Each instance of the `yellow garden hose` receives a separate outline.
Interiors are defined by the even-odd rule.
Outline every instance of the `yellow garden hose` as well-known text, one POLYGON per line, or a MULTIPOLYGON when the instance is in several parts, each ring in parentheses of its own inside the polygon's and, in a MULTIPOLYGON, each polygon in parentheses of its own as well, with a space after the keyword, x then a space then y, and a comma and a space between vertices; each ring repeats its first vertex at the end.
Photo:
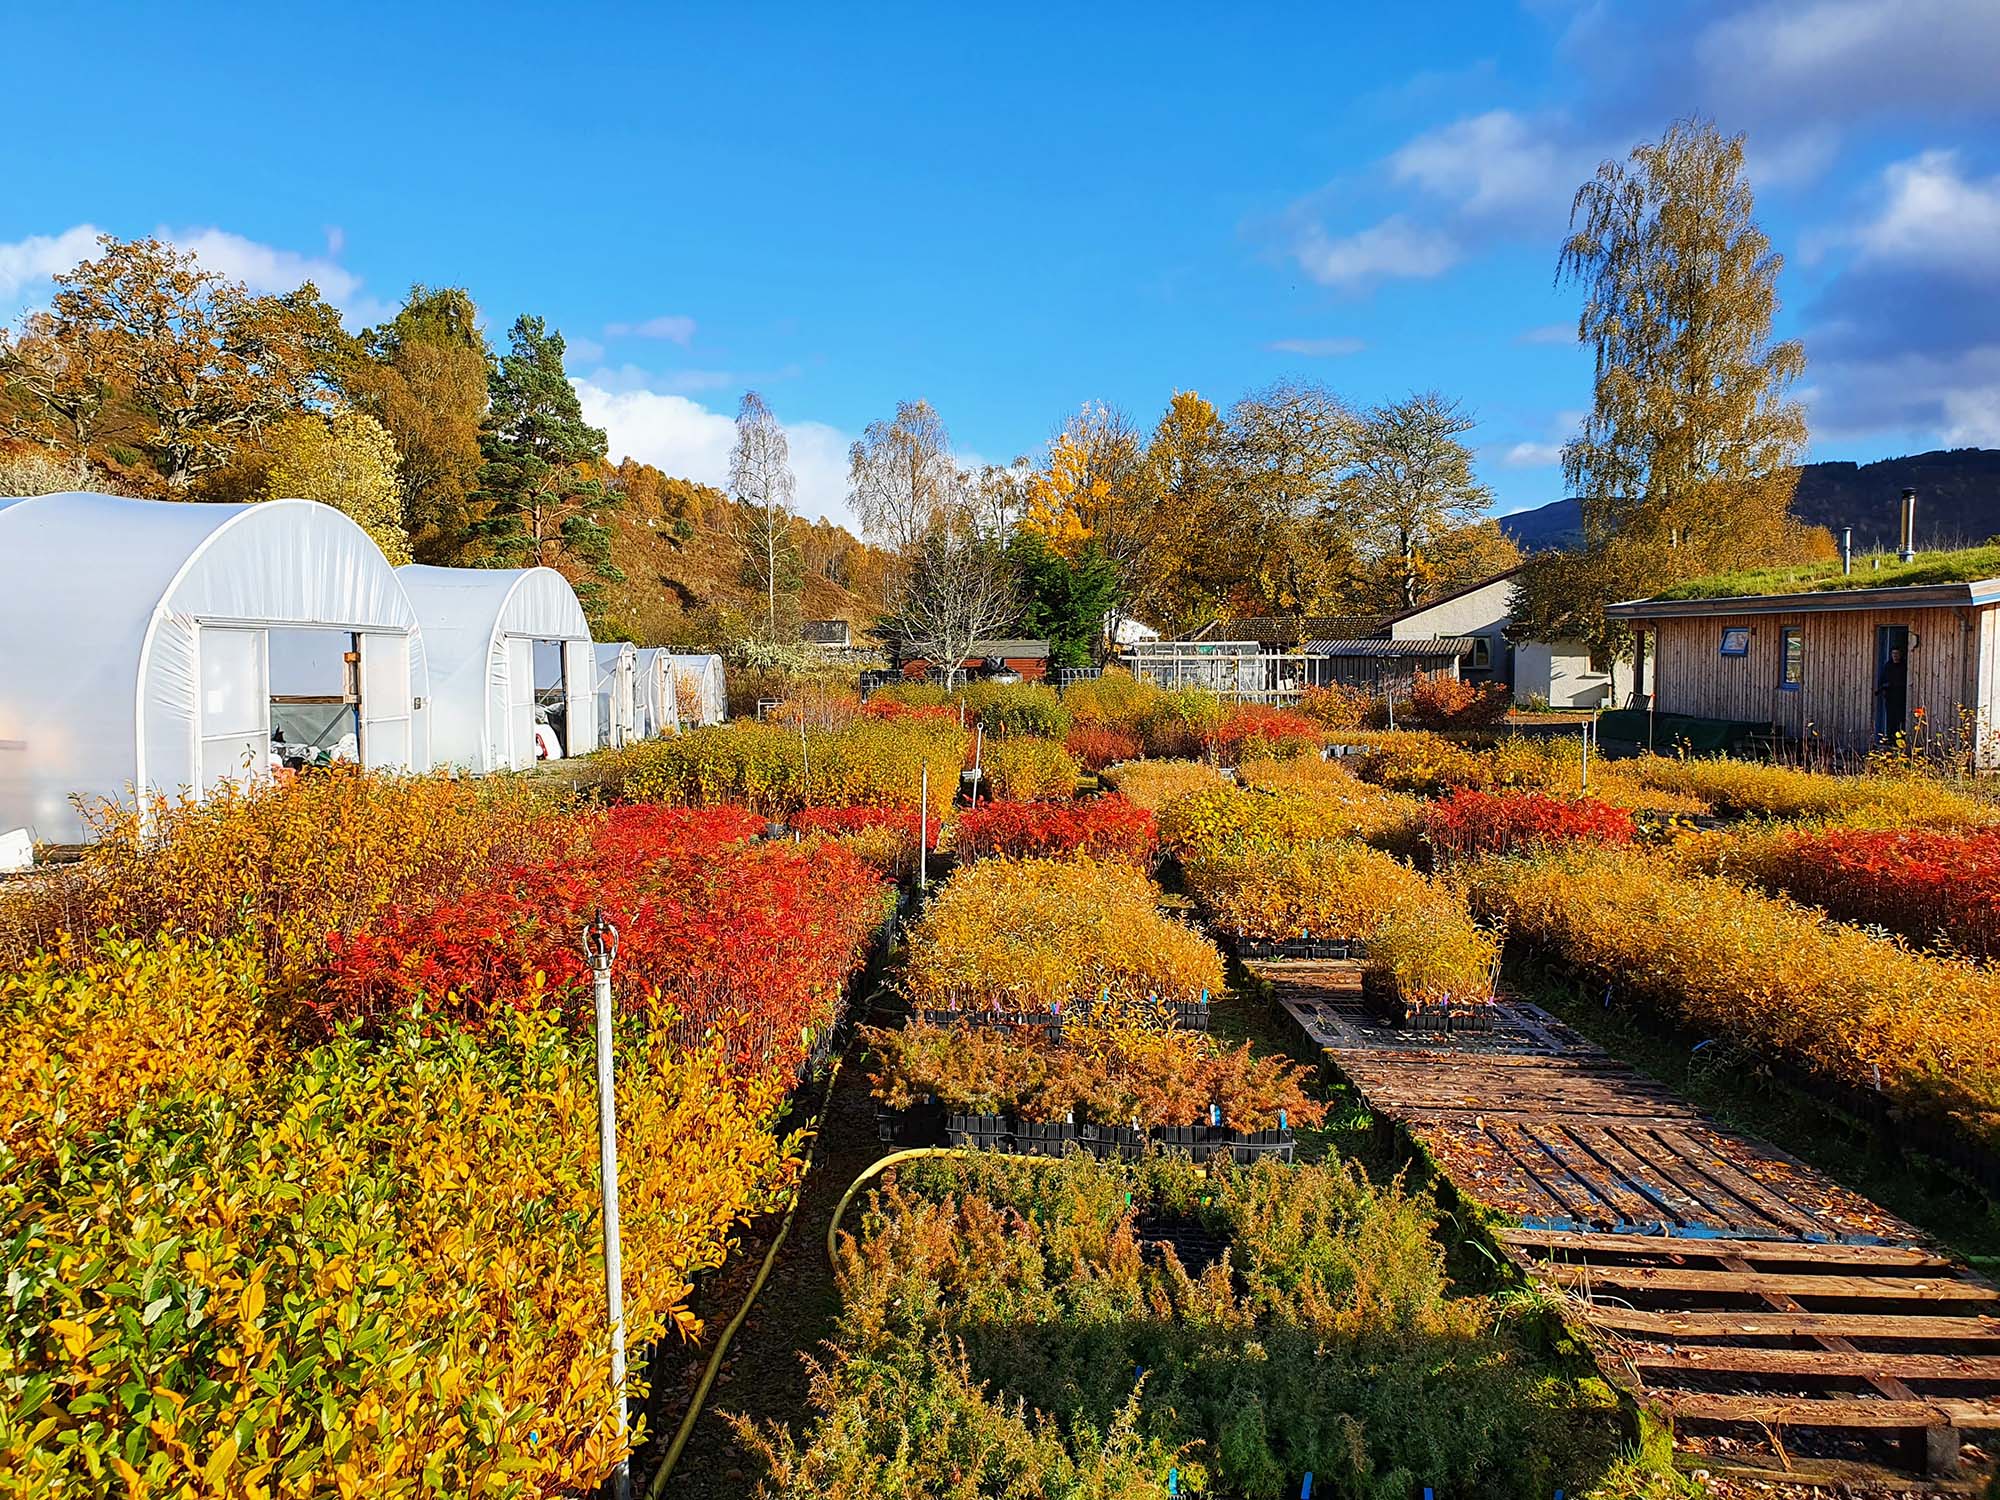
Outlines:
MULTIPOLYGON (((900 1149, 883 1157, 864 1170, 847 1189, 837 1205, 827 1232, 826 1247, 829 1260, 837 1267, 836 1236, 844 1212, 864 1185, 887 1168, 905 1160, 927 1157, 947 1156, 970 1158, 995 1154, 967 1148, 945 1147, 917 1147, 900 1149)), ((1022 1155, 1008 1158, 1043 1165, 1063 1165, 1063 1158, 1022 1155)))

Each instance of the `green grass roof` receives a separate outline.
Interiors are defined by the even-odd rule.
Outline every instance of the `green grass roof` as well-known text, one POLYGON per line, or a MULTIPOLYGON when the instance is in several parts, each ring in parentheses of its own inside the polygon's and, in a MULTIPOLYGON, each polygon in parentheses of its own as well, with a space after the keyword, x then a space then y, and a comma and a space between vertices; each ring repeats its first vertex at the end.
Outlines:
POLYGON ((2000 577, 2000 545, 1985 545, 1955 551, 1920 553, 1909 565, 1896 561, 1893 554, 1855 557, 1853 574, 1842 575, 1838 561, 1728 573, 1692 580, 1651 596, 1661 600, 1724 598, 1970 582, 2000 577))

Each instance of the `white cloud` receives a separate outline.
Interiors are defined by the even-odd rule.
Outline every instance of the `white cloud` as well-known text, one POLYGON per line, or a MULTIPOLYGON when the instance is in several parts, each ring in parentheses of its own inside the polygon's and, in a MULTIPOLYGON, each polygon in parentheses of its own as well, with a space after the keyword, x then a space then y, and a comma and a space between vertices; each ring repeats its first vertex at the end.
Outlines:
POLYGON ((1956 151, 1932 150, 1888 167, 1883 174, 1885 197, 1879 216, 1857 229, 1853 237, 1865 260, 1901 266, 1976 274, 2000 272, 2000 176, 1974 180, 1962 175, 1956 151))
POLYGON ((1575 324, 1563 323, 1546 325, 1526 329, 1516 336, 1513 342, 1522 346, 1567 345, 1577 343, 1577 332, 1575 324))
POLYGON ((1276 340, 1265 346, 1268 351, 1313 358, 1346 356, 1361 352, 1367 347, 1361 339, 1349 337, 1331 337, 1327 338, 1297 338, 1276 340))
POLYGON ((1414 138, 1388 157, 1391 180, 1412 185, 1449 202, 1469 217, 1485 217, 1541 208, 1566 198, 1589 169, 1589 154, 1561 141, 1554 127, 1534 124, 1509 110, 1500 109, 1468 117, 1414 138))
POLYGON ((1915 108, 1947 112, 1978 100, 1990 101, 1993 59, 2000 50, 2000 8, 1985 0, 1767 0, 1706 26, 1692 48, 1716 108, 1767 119, 1799 110, 1819 119, 1915 108))
POLYGON ((608 324, 605 329, 607 337, 631 337, 666 340, 685 346, 690 343, 696 330, 695 319, 684 315, 664 315, 633 323, 624 322, 608 324))
MULTIPOLYGON (((735 433, 734 419, 682 395, 650 389, 608 389, 592 380, 575 381, 586 420, 607 430, 612 459, 631 456, 669 473, 726 489, 735 433)), ((847 462, 850 437, 828 424, 812 421, 784 422, 800 514, 810 518, 832 519, 854 530, 857 524, 847 507, 847 462)))
POLYGON ((31 235, 17 241, 0 243, 0 298, 13 299, 25 288, 71 268, 94 254, 99 230, 90 224, 80 224, 55 235, 31 235))
POLYGON ((1517 442, 1507 449, 1501 459, 1502 467, 1515 469, 1552 467, 1560 464, 1562 456, 1562 443, 1517 442))
POLYGON ((1309 225, 1299 237, 1293 252, 1302 269, 1315 280, 1326 285, 1357 288, 1385 278, 1430 278, 1448 271, 1459 259, 1458 247, 1445 232, 1418 226, 1399 213, 1351 235, 1331 238, 1320 225, 1309 225))

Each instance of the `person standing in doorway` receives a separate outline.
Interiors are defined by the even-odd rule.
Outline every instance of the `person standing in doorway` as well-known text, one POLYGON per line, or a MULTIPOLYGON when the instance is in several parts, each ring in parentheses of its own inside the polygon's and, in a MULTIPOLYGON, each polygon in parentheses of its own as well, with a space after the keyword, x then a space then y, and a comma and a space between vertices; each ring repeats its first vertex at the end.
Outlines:
POLYGON ((1878 679, 1875 690, 1877 701, 1878 737, 1887 742, 1904 731, 1907 712, 1907 664, 1903 647, 1890 648, 1878 671, 1878 679))

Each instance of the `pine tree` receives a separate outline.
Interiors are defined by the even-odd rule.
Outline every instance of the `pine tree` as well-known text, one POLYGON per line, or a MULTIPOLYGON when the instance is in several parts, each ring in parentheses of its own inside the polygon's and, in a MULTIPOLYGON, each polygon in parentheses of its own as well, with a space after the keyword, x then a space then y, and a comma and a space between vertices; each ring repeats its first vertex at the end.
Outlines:
POLYGON ((565 565, 585 609, 595 611, 603 593, 596 579, 619 582, 624 576, 612 560, 611 530, 599 521, 598 512, 617 503, 618 495, 601 481, 608 442, 604 431, 586 424, 575 389, 563 371, 564 340, 539 318, 522 315, 509 332, 509 352, 498 360, 489 383, 490 406, 481 433, 481 488, 473 498, 481 513, 471 529, 494 567, 565 565))

